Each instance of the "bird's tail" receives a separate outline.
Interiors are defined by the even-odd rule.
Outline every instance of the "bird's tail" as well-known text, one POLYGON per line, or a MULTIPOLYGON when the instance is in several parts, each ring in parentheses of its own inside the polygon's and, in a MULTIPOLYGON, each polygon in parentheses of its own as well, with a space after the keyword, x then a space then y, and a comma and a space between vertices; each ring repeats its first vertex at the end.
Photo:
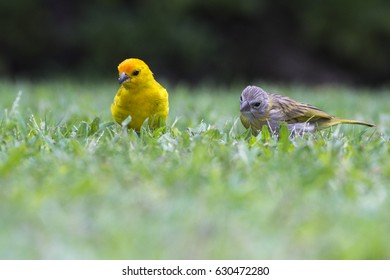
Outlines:
POLYGON ((339 124, 353 124, 362 125, 370 127, 375 127, 375 125, 373 124, 361 121, 345 119, 336 118, 332 118, 332 119, 326 121, 320 124, 319 125, 320 129, 323 128, 324 128, 339 124))

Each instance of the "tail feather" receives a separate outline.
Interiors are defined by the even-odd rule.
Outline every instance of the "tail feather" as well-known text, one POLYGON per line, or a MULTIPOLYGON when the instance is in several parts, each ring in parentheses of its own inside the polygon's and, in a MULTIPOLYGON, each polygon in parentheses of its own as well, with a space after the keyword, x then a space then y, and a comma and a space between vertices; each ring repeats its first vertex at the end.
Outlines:
POLYGON ((328 127, 339 124, 352 124, 363 125, 369 127, 375 127, 375 125, 373 124, 361 121, 345 119, 333 118, 332 119, 325 121, 319 124, 320 129, 328 127))

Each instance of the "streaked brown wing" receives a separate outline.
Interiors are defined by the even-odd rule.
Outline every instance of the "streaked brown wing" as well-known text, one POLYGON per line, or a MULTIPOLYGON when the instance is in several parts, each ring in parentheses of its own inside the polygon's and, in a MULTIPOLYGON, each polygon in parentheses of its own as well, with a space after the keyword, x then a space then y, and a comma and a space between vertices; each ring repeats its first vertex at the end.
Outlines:
POLYGON ((312 122, 316 122, 322 120, 327 120, 332 119, 335 117, 311 105, 299 102, 296 101, 288 97, 273 94, 273 103, 274 103, 273 107, 279 107, 283 111, 285 118, 285 122, 290 123, 312 122))

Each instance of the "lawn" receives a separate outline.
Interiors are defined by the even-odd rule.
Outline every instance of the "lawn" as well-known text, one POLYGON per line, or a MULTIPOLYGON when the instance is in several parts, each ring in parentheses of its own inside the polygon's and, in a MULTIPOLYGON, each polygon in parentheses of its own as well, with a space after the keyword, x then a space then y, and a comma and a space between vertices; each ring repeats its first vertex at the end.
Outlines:
POLYGON ((261 132, 257 137, 249 136, 239 121, 239 96, 244 85, 229 88, 176 86, 170 88, 170 114, 166 128, 152 132, 145 129, 138 135, 113 123, 109 108, 117 87, 116 82, 96 84, 62 81, 39 83, 1 81, 0 87, 0 259, 390 259, 390 136, 389 89, 373 90, 339 87, 316 87, 261 85, 265 88, 317 106, 339 117, 353 118, 377 124, 377 128, 354 126, 337 126, 313 135, 289 139, 286 134, 277 139, 261 132))

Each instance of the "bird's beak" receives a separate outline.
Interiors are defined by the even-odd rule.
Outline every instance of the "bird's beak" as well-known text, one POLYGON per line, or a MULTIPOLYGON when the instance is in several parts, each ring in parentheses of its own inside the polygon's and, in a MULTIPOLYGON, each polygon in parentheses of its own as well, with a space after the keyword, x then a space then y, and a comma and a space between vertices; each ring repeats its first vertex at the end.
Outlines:
POLYGON ((240 110, 241 112, 245 112, 250 111, 250 106, 249 102, 245 101, 242 101, 240 104, 240 110))
POLYGON ((124 71, 123 73, 121 73, 118 80, 120 85, 121 83, 122 85, 122 83, 130 78, 124 71))

